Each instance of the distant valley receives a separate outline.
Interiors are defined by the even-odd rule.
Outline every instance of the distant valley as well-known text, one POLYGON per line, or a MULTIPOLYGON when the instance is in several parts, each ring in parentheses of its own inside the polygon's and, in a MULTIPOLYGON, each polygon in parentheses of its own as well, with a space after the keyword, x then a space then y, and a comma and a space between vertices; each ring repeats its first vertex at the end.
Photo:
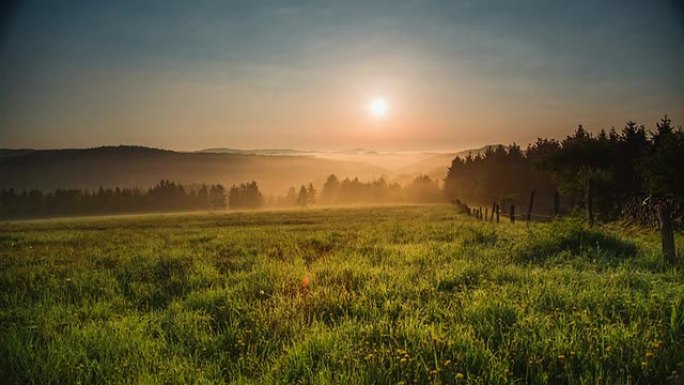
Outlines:
POLYGON ((450 154, 439 153, 381 152, 365 149, 329 152, 286 149, 260 149, 250 150, 219 148, 207 149, 195 152, 180 152, 136 146, 106 146, 86 149, 37 150, 25 149, 0 149, 0 188, 52 190, 58 188, 96 189, 100 187, 136 187, 147 188, 166 178, 187 185, 206 183, 220 183, 227 186, 253 180, 257 181, 266 194, 283 194, 289 187, 309 183, 321 186, 329 174, 336 174, 340 179, 357 177, 363 180, 383 177, 405 183, 420 173, 442 180, 454 156, 484 151, 477 149, 450 154))

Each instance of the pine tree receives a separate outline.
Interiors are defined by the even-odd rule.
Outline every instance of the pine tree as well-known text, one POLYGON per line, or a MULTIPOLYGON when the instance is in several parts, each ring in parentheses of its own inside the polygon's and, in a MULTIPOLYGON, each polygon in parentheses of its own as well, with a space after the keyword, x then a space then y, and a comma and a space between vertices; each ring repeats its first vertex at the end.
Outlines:
POLYGON ((295 204, 298 206, 305 207, 307 206, 309 201, 308 196, 308 192, 307 188, 303 185, 301 185, 295 204))
POLYGON ((314 205, 316 202, 316 195, 317 193, 312 183, 310 183, 307 188, 307 205, 314 205))

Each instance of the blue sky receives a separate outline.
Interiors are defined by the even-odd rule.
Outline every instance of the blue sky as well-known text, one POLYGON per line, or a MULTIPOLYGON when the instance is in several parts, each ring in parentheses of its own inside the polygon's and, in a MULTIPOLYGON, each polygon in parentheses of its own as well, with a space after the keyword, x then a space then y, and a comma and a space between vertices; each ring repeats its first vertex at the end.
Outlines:
POLYGON ((540 136, 562 137, 582 122, 591 129, 621 127, 628 118, 651 125, 666 112, 680 125, 684 120, 684 14, 675 1, 543 1, 539 0, 387 1, 46 1, 22 1, 4 11, 0 51, 0 147, 82 147, 109 144, 138 144, 184 150, 223 146, 247 148, 283 147, 333 149, 357 147, 388 149, 441 150, 512 141, 526 143, 540 136), (363 110, 368 99, 382 94, 392 106, 388 120, 378 123, 363 110))

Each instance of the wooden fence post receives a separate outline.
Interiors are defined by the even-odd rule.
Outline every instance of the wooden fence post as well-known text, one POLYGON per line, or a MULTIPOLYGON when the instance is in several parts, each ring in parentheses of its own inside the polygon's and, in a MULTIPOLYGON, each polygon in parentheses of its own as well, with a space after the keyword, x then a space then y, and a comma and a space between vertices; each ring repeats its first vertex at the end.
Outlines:
POLYGON ((511 223, 515 223, 515 205, 511 204, 510 209, 510 217, 511 223))
POLYGON ((593 179, 594 178, 590 177, 589 178, 587 189, 587 211, 589 223, 589 227, 593 227, 594 223, 593 200, 594 186, 593 179))
POLYGON ((500 209, 499 204, 496 204, 496 223, 498 224, 500 221, 500 209))
POLYGON ((492 222, 494 221, 494 217, 496 208, 496 201, 494 201, 492 207, 491 215, 490 220, 492 222))
POLYGON ((676 254, 673 228, 672 224, 671 211, 666 202, 658 205, 658 217, 660 224, 662 247, 663 254, 666 262, 670 265, 674 265, 676 260, 676 254))
POLYGON ((532 217, 532 213, 535 195, 536 191, 533 189, 530 196, 529 206, 528 207, 527 220, 528 224, 530 222, 532 217))
POLYGON ((488 220, 489 214, 489 209, 487 208, 485 208, 484 219, 482 220, 486 221, 488 220))
POLYGON ((560 208, 560 196, 558 191, 557 190, 554 194, 554 216, 557 217, 559 216, 560 208))
POLYGON ((482 208, 480 205, 478 215, 478 219, 482 220, 482 208))

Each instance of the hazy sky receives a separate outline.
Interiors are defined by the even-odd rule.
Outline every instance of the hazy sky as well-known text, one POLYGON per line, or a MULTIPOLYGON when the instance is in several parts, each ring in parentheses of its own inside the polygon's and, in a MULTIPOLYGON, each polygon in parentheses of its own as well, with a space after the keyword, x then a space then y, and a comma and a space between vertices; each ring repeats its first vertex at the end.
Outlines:
POLYGON ((109 144, 136 144, 190 151, 207 147, 333 149, 361 147, 384 149, 431 150, 459 149, 477 145, 515 141, 524 144, 539 136, 562 137, 582 122, 590 129, 621 127, 628 118, 650 126, 667 112, 677 124, 684 123, 684 14, 678 0, 595 0, 551 1, 547 0, 275 1, 157 1, 20 1, 4 9, 0 26, 0 148, 88 147, 109 144), (367 105, 375 95, 383 95, 391 106, 387 119, 377 120, 368 114, 367 105))

